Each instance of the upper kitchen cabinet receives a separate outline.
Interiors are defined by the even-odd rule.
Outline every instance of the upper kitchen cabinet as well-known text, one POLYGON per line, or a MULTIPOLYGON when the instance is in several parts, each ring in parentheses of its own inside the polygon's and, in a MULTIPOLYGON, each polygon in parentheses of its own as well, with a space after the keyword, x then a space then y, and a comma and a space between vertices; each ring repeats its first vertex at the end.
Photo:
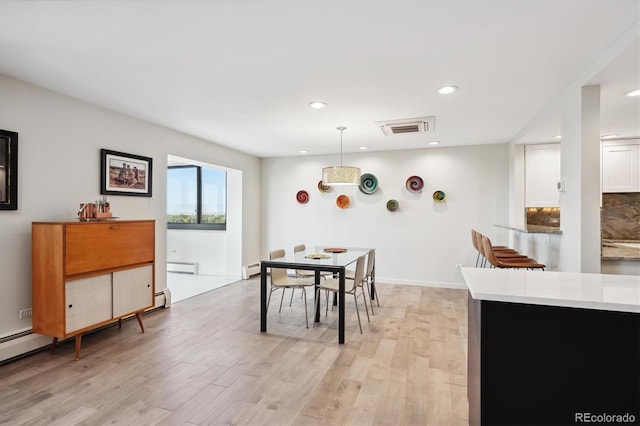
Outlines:
POLYGON ((526 207, 559 207, 559 196, 557 184, 560 179, 560 144, 541 144, 537 145, 527 145, 525 148, 525 201, 526 207))
POLYGON ((602 192, 607 193, 636 192, 640 192, 640 175, 639 171, 640 159, 640 139, 623 141, 608 141, 602 143, 602 192))

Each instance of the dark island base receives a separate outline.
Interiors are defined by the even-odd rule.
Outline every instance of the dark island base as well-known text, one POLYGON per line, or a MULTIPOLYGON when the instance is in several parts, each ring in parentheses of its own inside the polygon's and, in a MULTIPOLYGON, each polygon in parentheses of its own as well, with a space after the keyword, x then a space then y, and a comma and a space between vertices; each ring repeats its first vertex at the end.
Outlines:
POLYGON ((469 425, 563 425, 586 424, 640 424, 640 314, 583 309, 476 300, 469 295, 468 381, 469 425))

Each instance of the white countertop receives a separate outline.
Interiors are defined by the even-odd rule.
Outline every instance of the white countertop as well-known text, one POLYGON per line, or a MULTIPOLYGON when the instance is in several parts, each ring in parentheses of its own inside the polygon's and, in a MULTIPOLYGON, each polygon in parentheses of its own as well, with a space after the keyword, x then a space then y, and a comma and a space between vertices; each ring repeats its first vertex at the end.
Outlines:
POLYGON ((640 277, 636 276, 538 271, 463 267, 461 271, 472 297, 477 300, 495 301, 601 310, 640 313, 640 277))
POLYGON ((507 225, 494 224, 495 227, 506 229, 523 233, 527 233, 552 234, 562 234, 561 228, 557 227, 538 225, 526 225, 522 227, 507 225))

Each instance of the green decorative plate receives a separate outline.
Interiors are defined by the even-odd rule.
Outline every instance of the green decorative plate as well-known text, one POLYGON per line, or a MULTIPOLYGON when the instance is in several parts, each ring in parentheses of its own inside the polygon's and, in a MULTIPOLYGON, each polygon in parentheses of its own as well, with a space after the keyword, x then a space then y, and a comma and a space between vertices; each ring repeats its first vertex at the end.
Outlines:
POLYGON ((369 195, 374 193, 378 188, 378 181, 375 175, 369 173, 361 174, 361 182, 359 186, 359 190, 363 193, 369 195))

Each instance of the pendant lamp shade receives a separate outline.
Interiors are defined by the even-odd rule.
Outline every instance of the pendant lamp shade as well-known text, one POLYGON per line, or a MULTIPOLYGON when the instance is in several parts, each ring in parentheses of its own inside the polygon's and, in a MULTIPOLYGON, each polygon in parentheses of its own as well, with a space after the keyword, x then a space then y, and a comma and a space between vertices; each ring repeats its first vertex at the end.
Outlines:
POLYGON ((344 185, 360 185, 360 169, 356 167, 344 166, 323 167, 322 176, 323 184, 331 186, 344 185))
POLYGON ((334 186, 347 185, 359 185, 361 175, 360 168, 356 167, 342 165, 342 132, 347 128, 342 126, 337 128, 341 133, 340 166, 332 166, 323 168, 322 175, 322 180, 324 185, 334 186))

